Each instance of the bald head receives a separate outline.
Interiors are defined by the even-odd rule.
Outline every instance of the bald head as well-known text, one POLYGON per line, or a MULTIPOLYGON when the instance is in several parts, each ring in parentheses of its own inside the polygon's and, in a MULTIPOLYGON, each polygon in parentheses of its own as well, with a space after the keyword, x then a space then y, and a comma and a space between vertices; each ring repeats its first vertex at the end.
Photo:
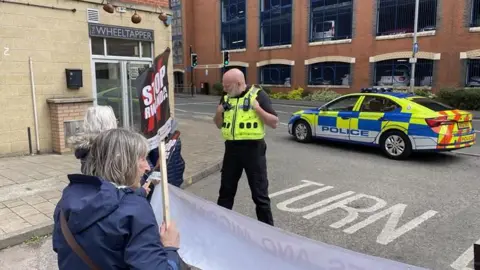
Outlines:
POLYGON ((238 69, 234 68, 229 70, 223 75, 222 83, 224 88, 224 90, 228 95, 232 97, 240 95, 245 89, 246 88, 246 84, 244 75, 242 71, 238 69))

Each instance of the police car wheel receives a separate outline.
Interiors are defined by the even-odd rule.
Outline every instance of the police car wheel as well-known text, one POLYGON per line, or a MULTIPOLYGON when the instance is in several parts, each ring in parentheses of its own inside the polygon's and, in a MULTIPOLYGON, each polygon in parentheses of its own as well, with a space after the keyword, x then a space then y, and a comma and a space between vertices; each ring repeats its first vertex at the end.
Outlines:
POLYGON ((410 156, 412 152, 412 148, 411 143, 408 137, 403 132, 399 131, 390 131, 382 135, 381 140, 381 144, 382 150, 387 157, 393 159, 398 160, 405 159, 410 156))
POLYGON ((311 141, 312 135, 311 129, 309 124, 305 121, 304 120, 300 120, 296 122, 293 128, 293 133, 295 137, 296 140, 300 142, 307 142, 311 141))

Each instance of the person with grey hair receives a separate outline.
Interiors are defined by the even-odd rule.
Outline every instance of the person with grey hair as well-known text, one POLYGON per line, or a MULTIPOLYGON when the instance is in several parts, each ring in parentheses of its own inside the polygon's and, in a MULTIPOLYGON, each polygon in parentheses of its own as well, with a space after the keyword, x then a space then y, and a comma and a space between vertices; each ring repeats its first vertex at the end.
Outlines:
POLYGON ((111 129, 101 133, 94 139, 89 151, 90 153, 85 161, 84 174, 74 174, 68 175, 70 183, 63 191, 62 196, 54 211, 53 250, 57 253, 59 269, 135 269, 176 270, 180 269, 180 258, 177 251, 180 243, 178 231, 174 223, 168 224, 168 229, 164 224, 159 228, 152 208, 146 199, 135 192, 140 186, 141 175, 149 168, 147 161, 148 145, 147 140, 140 134, 124 129, 111 129))
POLYGON ((83 126, 84 130, 83 133, 78 135, 79 136, 74 136, 69 139, 69 143, 73 145, 75 157, 81 161, 81 172, 84 173, 84 166, 87 155, 88 156, 92 142, 101 132, 108 130, 117 128, 117 120, 114 113, 113 109, 109 106, 93 106, 88 108, 84 117, 83 126))

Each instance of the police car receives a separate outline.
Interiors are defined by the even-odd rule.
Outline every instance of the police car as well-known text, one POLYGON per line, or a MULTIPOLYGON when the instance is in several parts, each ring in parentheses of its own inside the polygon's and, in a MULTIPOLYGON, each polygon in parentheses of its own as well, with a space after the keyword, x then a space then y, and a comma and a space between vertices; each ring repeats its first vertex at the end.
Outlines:
POLYGON ((414 151, 449 151, 474 146, 476 139, 476 134, 472 125, 472 114, 466 111, 458 110, 428 98, 407 93, 395 92, 386 88, 363 88, 361 92, 342 96, 318 108, 302 110, 294 113, 288 124, 288 131, 300 142, 308 142, 315 138, 319 138, 366 145, 379 146, 387 157, 394 159, 405 159, 414 151))

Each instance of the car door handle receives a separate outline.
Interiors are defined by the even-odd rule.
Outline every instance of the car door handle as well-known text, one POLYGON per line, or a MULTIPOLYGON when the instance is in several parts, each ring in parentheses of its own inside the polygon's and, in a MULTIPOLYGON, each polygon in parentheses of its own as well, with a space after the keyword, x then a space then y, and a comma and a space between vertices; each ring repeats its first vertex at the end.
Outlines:
POLYGON ((385 121, 385 117, 381 117, 377 120, 380 121, 385 121))
POLYGON ((341 118, 345 120, 350 119, 350 117, 342 116, 341 118))

